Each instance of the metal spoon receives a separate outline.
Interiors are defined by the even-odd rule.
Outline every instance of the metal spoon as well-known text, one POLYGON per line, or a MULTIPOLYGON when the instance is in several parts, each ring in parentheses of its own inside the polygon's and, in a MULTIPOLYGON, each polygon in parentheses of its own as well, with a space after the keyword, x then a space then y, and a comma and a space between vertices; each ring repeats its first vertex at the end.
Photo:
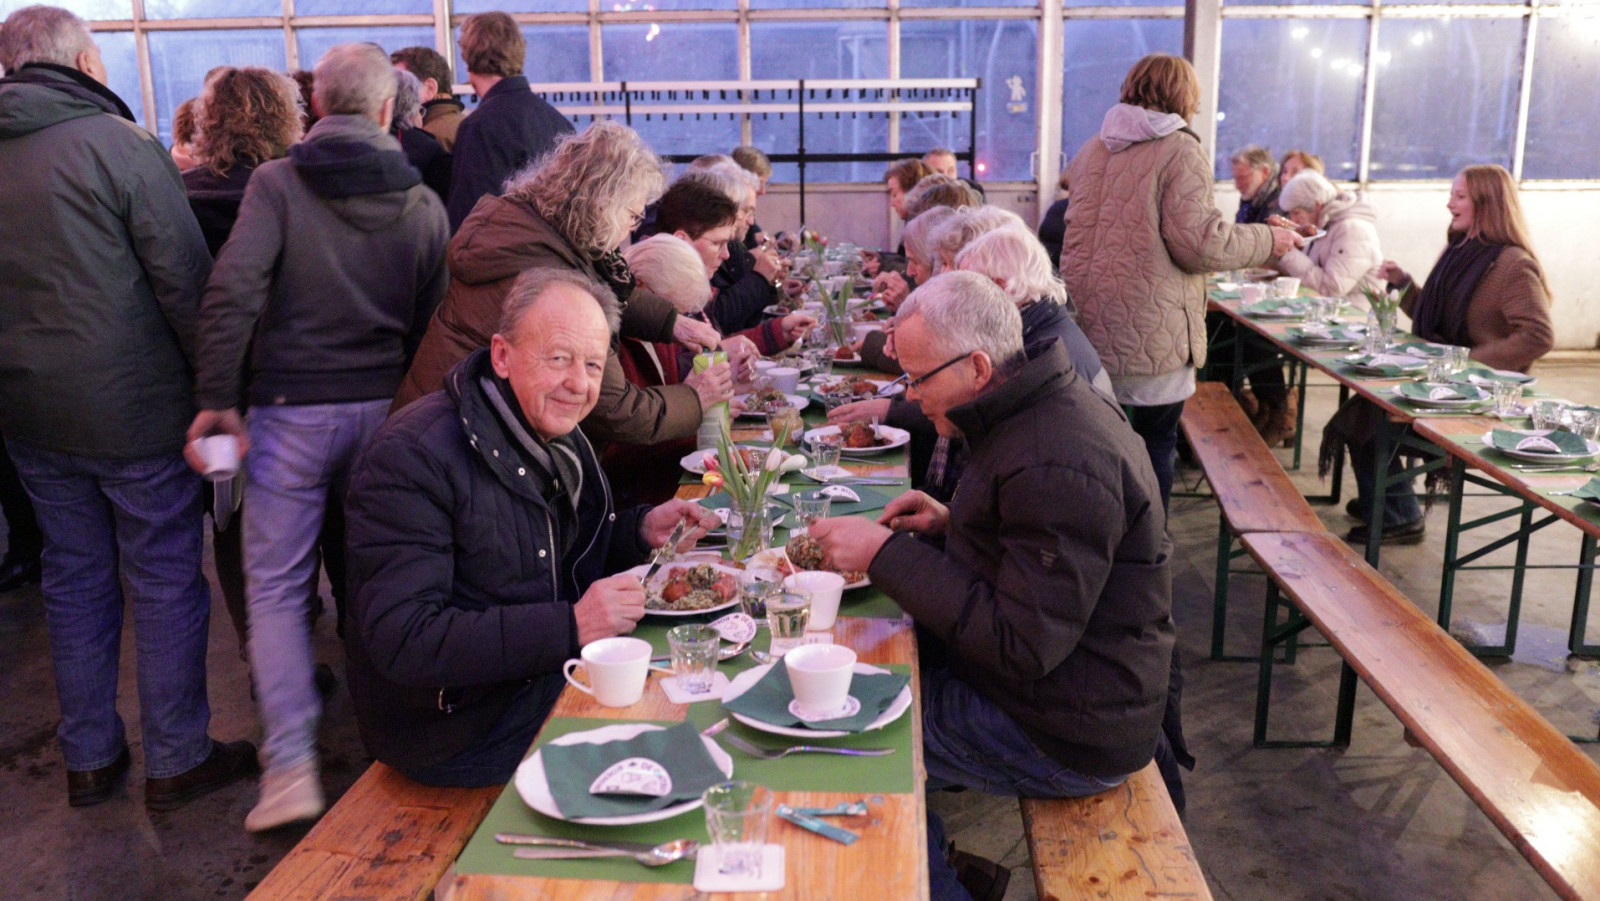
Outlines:
MULTIPOLYGON (((612 857, 631 857, 643 865, 657 867, 694 857, 701 843, 691 839, 677 839, 642 850, 634 850, 626 847, 600 845, 570 840, 554 839, 527 842, 521 839, 542 839, 543 837, 525 836, 509 843, 535 845, 539 847, 521 847, 512 852, 516 858, 537 860, 612 857)), ((504 841, 508 834, 498 834, 497 840, 504 841)))

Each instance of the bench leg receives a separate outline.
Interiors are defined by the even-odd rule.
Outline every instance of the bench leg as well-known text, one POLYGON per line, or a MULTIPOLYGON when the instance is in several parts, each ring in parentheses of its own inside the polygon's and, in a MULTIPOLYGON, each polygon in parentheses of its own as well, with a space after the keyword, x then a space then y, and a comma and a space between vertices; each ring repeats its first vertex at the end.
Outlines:
POLYGON ((1600 655, 1600 645, 1585 644, 1587 623, 1596 556, 1596 538, 1584 532, 1581 547, 1568 647, 1571 654, 1582 656, 1600 655))

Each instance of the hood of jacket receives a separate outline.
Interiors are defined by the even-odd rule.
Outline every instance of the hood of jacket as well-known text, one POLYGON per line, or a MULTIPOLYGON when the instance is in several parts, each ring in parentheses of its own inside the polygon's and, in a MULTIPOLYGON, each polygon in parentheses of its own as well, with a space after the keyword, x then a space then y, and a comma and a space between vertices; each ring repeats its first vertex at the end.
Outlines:
POLYGON ((546 261, 553 254, 571 268, 585 272, 592 272, 594 264, 569 243, 527 201, 513 200, 502 196, 482 198, 471 215, 463 222, 450 244, 448 264, 452 278, 469 285, 491 283, 519 274, 536 261, 546 261))
POLYGON ((1376 211, 1369 202, 1348 191, 1341 191, 1335 197, 1324 204, 1322 209, 1323 227, 1340 221, 1351 220, 1363 220, 1376 227, 1376 211))
POLYGON ((112 114, 134 123, 134 117, 124 102, 105 86, 77 70, 50 64, 28 64, 0 80, 0 139, 21 137, 63 122, 95 115, 112 114))
POLYGON ((1052 341, 1027 351, 1027 360, 1016 373, 993 389, 949 410, 946 417, 958 428, 969 445, 976 451, 985 437, 1006 419, 1031 405, 1036 398, 1077 378, 1068 354, 1059 341, 1052 341))
POLYGON ((1182 117, 1171 113, 1162 113, 1127 103, 1119 103, 1110 108, 1103 119, 1100 138, 1110 152, 1118 153, 1136 144, 1164 137, 1185 127, 1187 123, 1182 117))
POLYGON ((421 198, 412 189, 421 184, 421 175, 409 162, 397 141, 364 116, 337 115, 321 118, 302 142, 291 147, 288 155, 296 171, 316 194, 327 200, 340 217, 362 231, 375 231, 396 222, 421 198))

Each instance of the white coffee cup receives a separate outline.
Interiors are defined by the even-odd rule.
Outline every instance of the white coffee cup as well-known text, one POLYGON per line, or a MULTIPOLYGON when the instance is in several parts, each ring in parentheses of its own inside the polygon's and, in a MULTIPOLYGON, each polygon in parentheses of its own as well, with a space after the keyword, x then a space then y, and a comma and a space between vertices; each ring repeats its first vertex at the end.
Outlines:
POLYGON ((814 644, 793 648, 783 655, 793 693, 801 713, 807 716, 823 717, 841 710, 846 705, 857 659, 856 653, 850 648, 835 644, 814 644))
POLYGON ((232 478, 237 474, 240 464, 240 448, 237 436, 229 434, 217 434, 196 439, 194 443, 198 454, 203 462, 203 476, 210 481, 224 481, 232 478))
POLYGON ((772 386, 782 393, 789 395, 795 394, 798 389, 800 373, 798 368, 783 366, 776 366, 766 371, 765 376, 771 380, 772 386))
POLYGON ((1267 298, 1268 294, 1268 290, 1267 286, 1260 283, 1248 283, 1241 286, 1240 292, 1241 300, 1246 304, 1259 302, 1267 298))
POLYGON ((775 360, 758 359, 752 364, 757 377, 766 376, 773 368, 779 368, 780 364, 775 360))
POLYGON ((783 583, 786 590, 808 594, 811 598, 811 608, 810 619, 807 627, 810 632, 831 629, 837 617, 845 584, 844 578, 837 573, 820 571, 802 571, 786 577, 783 583))
POLYGON ((1277 298, 1284 299, 1292 299, 1298 296, 1301 280, 1295 277, 1282 276, 1273 280, 1273 287, 1277 298))
POLYGON ((628 707, 642 699, 652 648, 648 642, 634 637, 613 637, 592 642, 584 646, 579 659, 568 659, 563 666, 563 674, 567 681, 580 690, 590 694, 604 707, 628 707), (583 665, 591 684, 585 685, 574 678, 573 671, 579 665, 583 665))

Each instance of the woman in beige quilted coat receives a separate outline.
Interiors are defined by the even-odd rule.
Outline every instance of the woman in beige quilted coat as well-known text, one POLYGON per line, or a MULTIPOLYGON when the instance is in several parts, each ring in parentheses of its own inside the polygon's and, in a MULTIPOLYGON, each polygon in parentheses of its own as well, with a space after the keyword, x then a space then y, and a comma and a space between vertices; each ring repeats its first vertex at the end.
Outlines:
POLYGON ((1135 430, 1144 440, 1165 501, 1170 497, 1178 422, 1185 401, 1194 391, 1196 368, 1205 363, 1205 275, 1211 271, 1258 266, 1300 244, 1293 231, 1264 225, 1234 225, 1214 207, 1212 165, 1188 123, 1199 106, 1199 83, 1191 64, 1179 57, 1154 53, 1134 64, 1121 87, 1121 101, 1107 112, 1100 134, 1084 144, 1069 167, 1070 196, 1061 261, 1062 276, 1079 310, 1079 323, 1096 349, 1135 430))

